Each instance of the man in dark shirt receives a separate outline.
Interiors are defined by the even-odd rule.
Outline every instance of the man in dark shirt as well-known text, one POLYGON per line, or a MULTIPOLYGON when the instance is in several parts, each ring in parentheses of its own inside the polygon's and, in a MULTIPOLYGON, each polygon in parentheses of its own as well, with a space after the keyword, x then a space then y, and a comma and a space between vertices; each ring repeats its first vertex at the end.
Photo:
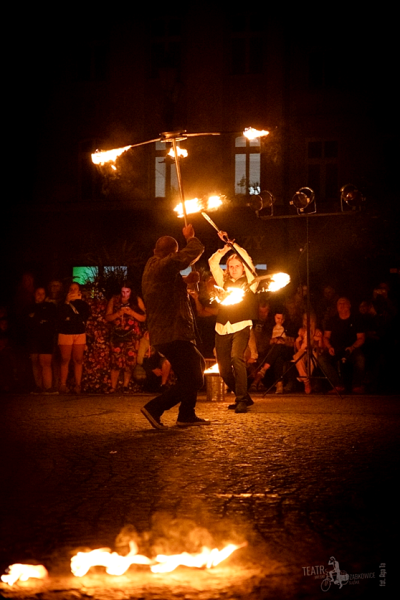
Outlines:
POLYGON ((351 314, 351 304, 349 299, 345 297, 340 297, 337 302, 337 306, 338 314, 330 319, 327 323, 324 335, 324 342, 325 350, 320 359, 321 366, 329 379, 335 386, 333 392, 337 392, 344 391, 345 388, 342 376, 338 372, 337 367, 339 360, 342 367, 341 371, 345 370, 349 365, 352 369, 352 389, 353 393, 363 393, 364 387, 365 358, 361 348, 365 341, 365 335, 363 323, 359 316, 351 314))
POLYGON ((176 384, 146 404, 140 411, 157 430, 166 428, 159 420, 163 412, 180 403, 177 425, 181 427, 210 424, 207 420, 196 417, 195 406, 197 398, 197 390, 203 386, 204 359, 196 347, 194 319, 185 281, 180 272, 196 262, 204 251, 204 246, 195 236, 192 225, 188 225, 183 228, 183 234, 187 242, 186 247, 179 251, 177 240, 169 236, 163 236, 157 241, 154 251, 154 256, 148 260, 143 274, 142 285, 143 297, 147 312, 150 343, 161 355, 168 359, 176 378, 176 384))

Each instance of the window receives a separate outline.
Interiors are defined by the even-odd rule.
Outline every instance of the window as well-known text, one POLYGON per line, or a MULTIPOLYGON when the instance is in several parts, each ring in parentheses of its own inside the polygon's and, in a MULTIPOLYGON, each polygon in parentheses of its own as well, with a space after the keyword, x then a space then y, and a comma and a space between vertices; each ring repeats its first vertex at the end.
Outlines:
POLYGON ((162 72, 171 69, 179 73, 181 66, 181 57, 182 53, 181 48, 182 20, 178 17, 168 16, 170 17, 159 18, 154 20, 151 25, 151 34, 152 38, 151 47, 151 77, 155 78, 160 76, 162 72))
POLYGON ((165 142, 155 142, 155 197, 166 198, 170 197, 170 195, 178 190, 178 183, 175 162, 173 158, 167 156, 168 148, 165 142))
POLYGON ((233 75, 242 74, 261 73, 263 65, 263 39, 259 15, 244 15, 240 14, 231 16, 230 24, 231 32, 231 71, 233 75))
POLYGON ((317 201, 325 201, 337 199, 338 193, 338 157, 339 153, 338 148, 338 142, 334 140, 324 141, 325 140, 308 141, 308 181, 307 185, 315 192, 317 201))
POLYGON ((249 140, 243 136, 235 138, 235 194, 259 194, 261 190, 260 185, 260 137, 253 140, 249 140))

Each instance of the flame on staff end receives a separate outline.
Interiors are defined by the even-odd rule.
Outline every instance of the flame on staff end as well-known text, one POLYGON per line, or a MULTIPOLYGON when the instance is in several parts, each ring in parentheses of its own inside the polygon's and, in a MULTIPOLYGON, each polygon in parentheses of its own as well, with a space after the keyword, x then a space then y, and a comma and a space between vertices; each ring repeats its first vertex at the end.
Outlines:
MULTIPOLYGON (((201 199, 195 198, 190 200, 186 200, 185 203, 186 214, 192 214, 205 211, 215 210, 221 206, 223 202, 222 197, 218 195, 214 195, 201 199)), ((174 208, 174 210, 180 218, 184 216, 183 211, 182 202, 174 208)))
POLYGON ((190 554, 186 552, 176 555, 157 555, 155 559, 159 564, 151 566, 150 568, 153 573, 163 573, 170 572, 181 566, 200 568, 211 568, 216 566, 231 555, 236 550, 246 545, 246 543, 244 543, 239 546, 232 544, 227 545, 224 549, 220 551, 215 548, 211 550, 209 548, 203 547, 202 552, 198 554, 190 554))
POLYGON ((19 564, 18 563, 9 566, 6 574, 1 576, 1 580, 11 586, 18 580, 26 581, 30 578, 43 579, 47 577, 48 573, 46 569, 43 565, 39 565, 19 564))
POLYGON ((119 156, 126 151, 130 149, 133 145, 131 145, 121 148, 114 149, 107 151, 97 151, 91 155, 92 161, 93 163, 101 166, 109 162, 114 163, 119 156))
POLYGON ((109 548, 102 548, 87 552, 79 552, 71 558, 71 570, 74 575, 78 577, 82 577, 89 571, 91 567, 98 566, 105 566, 107 574, 119 576, 124 574, 132 564, 148 565, 153 562, 145 556, 136 554, 138 549, 135 542, 129 541, 130 551, 125 557, 115 552, 111 553, 109 548))
MULTIPOLYGON (((188 156, 188 151, 177 146, 176 149, 178 157, 185 158, 188 156)), ((173 158, 175 158, 175 153, 173 148, 171 148, 167 154, 169 156, 173 158)))
POLYGON ((263 130, 258 130, 251 127, 244 129, 243 135, 249 139, 250 140, 252 140, 258 137, 261 137, 269 135, 269 131, 263 130))
POLYGON ((288 274, 284 273, 279 273, 272 275, 271 279, 270 279, 266 288, 264 288, 264 291, 270 291, 272 292, 277 291, 282 288, 286 286, 290 281, 290 277, 288 274))

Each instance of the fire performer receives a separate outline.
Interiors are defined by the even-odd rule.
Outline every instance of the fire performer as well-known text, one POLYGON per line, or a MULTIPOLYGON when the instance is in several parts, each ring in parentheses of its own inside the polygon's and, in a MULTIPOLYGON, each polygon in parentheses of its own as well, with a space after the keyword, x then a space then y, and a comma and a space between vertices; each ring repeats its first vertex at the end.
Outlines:
MULTIPOLYGON (((247 413, 247 407, 254 403, 248 392, 248 385, 246 364, 244 355, 249 342, 252 320, 257 318, 256 302, 254 293, 259 283, 255 282, 250 287, 240 303, 229 305, 220 305, 215 328, 216 332, 215 345, 220 374, 229 389, 235 392, 235 403, 228 407, 235 409, 236 413, 247 413)), ((254 276, 249 269, 255 270, 252 261, 246 251, 229 239, 226 232, 219 231, 218 234, 222 241, 227 242, 225 246, 210 257, 209 264, 211 272, 218 286, 225 289, 245 286, 254 280, 254 276), (232 254, 226 261, 227 268, 225 274, 220 266, 220 262, 223 256, 232 249, 232 245, 237 250, 237 254, 232 254)))
POLYGON ((154 256, 148 260, 143 274, 142 289, 148 316, 148 326, 151 344, 159 353, 167 358, 176 377, 176 384, 146 404, 141 411, 155 429, 165 429, 160 419, 164 411, 180 403, 177 425, 181 427, 210 424, 210 422, 195 415, 195 406, 197 398, 197 390, 203 386, 204 359, 196 347, 194 319, 187 290, 186 283, 192 283, 197 273, 190 274, 185 281, 179 272, 198 261, 204 250, 204 246, 196 237, 192 225, 188 224, 182 230, 187 243, 186 247, 180 250, 177 242, 173 237, 165 236, 158 239, 154 251, 154 256))

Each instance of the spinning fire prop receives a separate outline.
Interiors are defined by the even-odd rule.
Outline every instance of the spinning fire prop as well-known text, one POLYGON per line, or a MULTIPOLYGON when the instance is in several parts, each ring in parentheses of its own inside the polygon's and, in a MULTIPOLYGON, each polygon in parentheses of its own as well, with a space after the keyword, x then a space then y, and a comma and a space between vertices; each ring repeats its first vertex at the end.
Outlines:
POLYGON ((243 135, 249 139, 250 140, 252 140, 258 137, 263 137, 269 135, 269 131, 263 130, 258 130, 251 127, 244 129, 243 135))

